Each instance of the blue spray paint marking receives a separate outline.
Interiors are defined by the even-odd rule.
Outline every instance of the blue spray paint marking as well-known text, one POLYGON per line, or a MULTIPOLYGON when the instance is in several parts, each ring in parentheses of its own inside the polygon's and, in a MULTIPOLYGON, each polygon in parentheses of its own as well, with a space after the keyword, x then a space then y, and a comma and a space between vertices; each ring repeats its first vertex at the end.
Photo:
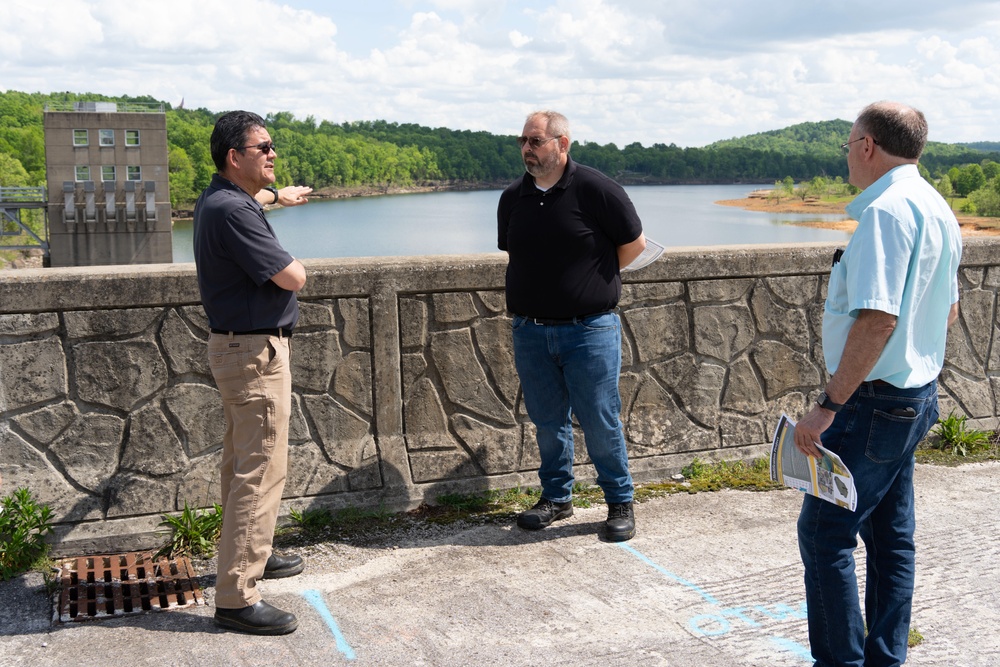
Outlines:
MULTIPOLYGON (((783 604, 771 605, 771 608, 761 605, 750 607, 737 607, 723 608, 719 600, 695 584, 665 569, 634 548, 624 543, 616 544, 662 574, 695 592, 706 602, 719 608, 717 614, 706 614, 695 616, 689 619, 688 624, 692 631, 703 636, 717 636, 725 634, 731 630, 731 622, 727 619, 736 619, 751 627, 760 627, 760 624, 747 613, 752 611, 776 620, 785 620, 789 618, 806 618, 804 603, 798 610, 783 604)), ((804 660, 811 662, 812 658, 810 651, 798 643, 776 636, 769 638, 775 646, 804 660)))
POLYGON ((319 591, 313 590, 302 591, 303 597, 313 606, 327 624, 335 639, 337 648, 344 656, 348 660, 354 660, 356 656, 353 650, 347 642, 340 630, 332 614, 326 605, 319 591))
POLYGON ((623 549, 629 552, 645 563, 671 579, 689 588, 694 591, 710 604, 721 606, 719 601, 695 584, 680 577, 672 573, 654 562, 643 554, 632 547, 623 543, 616 543, 623 549))

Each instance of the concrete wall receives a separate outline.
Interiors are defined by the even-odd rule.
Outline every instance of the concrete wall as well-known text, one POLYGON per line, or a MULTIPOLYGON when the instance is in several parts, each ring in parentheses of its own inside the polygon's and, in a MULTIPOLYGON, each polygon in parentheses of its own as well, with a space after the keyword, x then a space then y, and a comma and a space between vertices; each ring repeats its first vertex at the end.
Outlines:
MULTIPOLYGON (((206 506, 218 500, 217 472, 223 428, 222 406, 206 362, 207 322, 199 303, 193 264, 0 271, 0 495, 24 484, 57 511, 59 551, 113 550, 150 545, 161 514, 191 504, 206 506)), ((294 399, 289 477, 283 511, 321 506, 410 507, 443 494, 537 484, 533 429, 522 408, 503 297, 504 255, 306 261, 310 281, 301 296, 302 318, 292 340, 294 399)), ((801 415, 825 382, 819 328, 833 244, 672 250, 651 267, 627 276, 621 307, 625 333, 622 382, 623 420, 636 479, 663 479, 698 457, 703 460, 744 459, 764 454, 779 414, 801 415)), ((962 263, 962 319, 950 332, 946 367, 941 378, 942 414, 954 409, 992 428, 997 423, 1000 374, 997 303, 1000 286, 1000 240, 968 240, 962 263)), ((580 435, 577 457, 579 478, 593 479, 580 435)))

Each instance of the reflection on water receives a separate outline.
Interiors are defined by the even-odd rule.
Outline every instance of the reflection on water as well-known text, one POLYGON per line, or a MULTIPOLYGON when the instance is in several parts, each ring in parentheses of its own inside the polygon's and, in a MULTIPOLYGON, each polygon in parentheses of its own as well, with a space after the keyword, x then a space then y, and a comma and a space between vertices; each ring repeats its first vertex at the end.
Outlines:
MULTIPOLYGON (((444 192, 312 201, 304 206, 273 210, 267 214, 284 247, 297 258, 318 258, 455 254, 497 252, 496 208, 500 190, 467 192, 444 192)), ((846 218, 842 214, 825 215, 781 214, 749 211, 713 203, 720 200, 742 198, 757 187, 750 185, 696 185, 688 186, 633 186, 626 188, 641 217, 646 235, 669 247, 805 242, 812 241, 846 241, 850 235, 845 232, 787 224, 802 221, 837 221, 846 218)), ((175 262, 193 262, 190 221, 174 223, 173 246, 175 262)))

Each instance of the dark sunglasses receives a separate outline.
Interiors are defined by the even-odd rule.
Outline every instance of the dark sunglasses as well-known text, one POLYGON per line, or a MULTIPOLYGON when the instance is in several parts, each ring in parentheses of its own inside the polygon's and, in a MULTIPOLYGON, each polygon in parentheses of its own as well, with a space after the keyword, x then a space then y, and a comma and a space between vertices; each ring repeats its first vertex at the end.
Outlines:
POLYGON ((558 138, 558 136, 548 137, 549 138, 519 136, 517 139, 518 146, 523 148, 527 143, 531 148, 536 149, 554 139, 558 138))
POLYGON ((249 145, 236 148, 236 150, 244 151, 249 148, 256 148, 266 155, 272 151, 276 152, 276 145, 272 142, 264 142, 254 145, 249 145))

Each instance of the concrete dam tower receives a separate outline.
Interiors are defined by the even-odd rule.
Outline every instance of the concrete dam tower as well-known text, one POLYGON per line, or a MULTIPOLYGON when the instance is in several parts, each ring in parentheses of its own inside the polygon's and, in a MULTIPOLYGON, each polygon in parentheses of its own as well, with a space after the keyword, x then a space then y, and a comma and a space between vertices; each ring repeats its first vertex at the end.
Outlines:
POLYGON ((44 115, 51 267, 123 264, 171 263, 172 259, 172 233, 169 191, 166 119, 162 104, 98 102, 72 102, 65 105, 47 105, 44 115))

